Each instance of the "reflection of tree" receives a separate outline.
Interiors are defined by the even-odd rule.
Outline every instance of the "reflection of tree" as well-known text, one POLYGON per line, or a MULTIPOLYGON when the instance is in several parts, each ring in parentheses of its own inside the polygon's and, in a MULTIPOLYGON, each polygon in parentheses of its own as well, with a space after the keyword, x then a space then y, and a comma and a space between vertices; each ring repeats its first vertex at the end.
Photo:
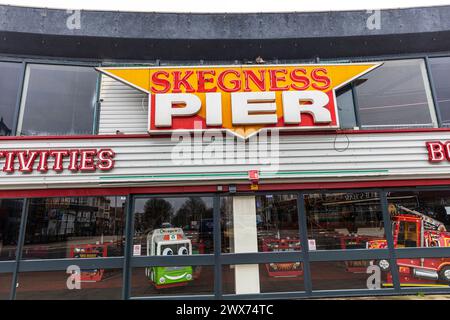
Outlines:
POLYGON ((176 213, 172 221, 174 226, 184 227, 190 225, 190 221, 199 221, 203 218, 209 217, 210 215, 206 206, 206 205, 202 199, 197 197, 191 197, 187 199, 176 213))
POLYGON ((151 230, 160 227, 162 223, 166 222, 170 222, 173 212, 173 208, 171 204, 167 201, 163 199, 159 198, 152 198, 145 202, 144 208, 144 212, 141 230, 143 231, 147 230, 151 230))

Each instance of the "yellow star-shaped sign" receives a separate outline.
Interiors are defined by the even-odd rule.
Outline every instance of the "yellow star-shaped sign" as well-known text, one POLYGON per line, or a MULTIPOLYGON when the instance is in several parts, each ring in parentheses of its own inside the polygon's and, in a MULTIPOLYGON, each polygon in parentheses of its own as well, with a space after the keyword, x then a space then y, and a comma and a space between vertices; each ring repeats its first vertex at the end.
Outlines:
POLYGON ((335 129, 339 128, 335 91, 355 79, 379 66, 381 64, 369 63, 355 63, 352 64, 269 65, 234 66, 164 67, 111 67, 97 68, 101 72, 150 95, 149 104, 149 131, 166 133, 175 130, 194 130, 199 127, 193 123, 200 122, 203 130, 213 130, 222 129, 227 130, 239 136, 246 138, 264 128, 292 129, 296 130, 329 129, 335 129), (236 124, 233 120, 231 95, 236 92, 273 92, 276 107, 273 113, 278 118, 278 123, 254 123, 246 125, 236 124), (329 123, 315 123, 314 117, 305 113, 301 115, 301 123, 295 124, 284 122, 283 95, 284 91, 321 91, 329 97, 326 107, 331 116, 329 123), (201 101, 201 106, 195 114, 190 114, 180 117, 174 117, 170 127, 159 127, 155 120, 155 112, 159 112, 155 103, 155 96, 166 94, 193 94, 201 101), (221 121, 220 125, 209 126, 206 120, 208 111, 207 104, 207 96, 211 93, 220 93, 221 121))

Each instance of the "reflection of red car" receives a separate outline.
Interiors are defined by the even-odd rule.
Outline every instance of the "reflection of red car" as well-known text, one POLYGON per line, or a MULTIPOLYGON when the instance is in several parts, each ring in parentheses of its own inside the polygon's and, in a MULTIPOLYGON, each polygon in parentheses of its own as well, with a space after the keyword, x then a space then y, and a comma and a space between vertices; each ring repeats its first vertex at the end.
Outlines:
MULTIPOLYGON (((270 263, 265 265, 269 276, 274 277, 297 277, 302 275, 303 273, 302 267, 300 262, 285 262, 281 263, 270 263)), ((300 241, 297 239, 289 239, 267 238, 262 238, 262 250, 265 252, 297 251, 301 250, 300 249, 300 241)))
MULTIPOLYGON (((394 246, 397 248, 416 247, 450 247, 450 233, 446 231, 445 226, 440 222, 418 212, 401 206, 397 206, 398 210, 405 213, 397 214, 392 217, 394 246)), ((397 259, 402 285, 414 283, 418 284, 425 283, 430 283, 430 281, 440 281, 450 284, 450 258, 413 258, 409 259, 397 259)), ((368 242, 368 248, 387 248, 386 240, 375 240, 368 242)), ((381 260, 376 262, 382 271, 390 271, 390 265, 388 260, 381 260)), ((390 281, 390 276, 387 280, 390 281)))
MULTIPOLYGON (((108 257, 108 246, 113 245, 110 243, 108 244, 82 244, 72 245, 70 248, 70 258, 91 258, 108 257)), ((101 281, 104 276, 105 270, 103 269, 88 269, 90 270, 82 269, 80 277, 81 281, 86 282, 94 282, 101 281)))

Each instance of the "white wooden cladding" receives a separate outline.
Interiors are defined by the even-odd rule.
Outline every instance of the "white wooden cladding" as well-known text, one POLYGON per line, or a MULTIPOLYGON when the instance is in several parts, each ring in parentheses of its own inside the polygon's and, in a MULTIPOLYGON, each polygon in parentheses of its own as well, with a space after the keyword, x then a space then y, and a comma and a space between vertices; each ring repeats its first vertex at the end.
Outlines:
POLYGON ((100 95, 101 102, 100 106, 99 129, 99 134, 115 134, 117 130, 127 134, 146 133, 148 120, 148 95, 107 76, 102 75, 100 95))
MULTIPOLYGON (((214 163, 214 159, 206 157, 199 162, 181 163, 172 161, 172 153, 177 143, 168 138, 122 138, 86 139, 22 140, 6 140, 2 141, 0 150, 67 149, 94 148, 111 148, 116 152, 114 169, 106 172, 102 171, 73 173, 66 169, 60 173, 53 172, 41 173, 35 170, 31 173, 22 173, 16 170, 12 175, 0 171, 0 189, 28 189, 89 187, 102 186, 175 185, 248 182, 246 175, 248 170, 261 169, 261 183, 289 181, 296 182, 314 182, 327 181, 334 182, 358 180, 450 178, 450 162, 429 163, 425 141, 450 141, 450 132, 412 133, 347 134, 349 135, 321 134, 280 136, 279 153, 279 167, 277 171, 266 171, 267 167, 260 165, 257 158, 253 158, 246 152, 245 157, 234 163, 214 163)), ((4 158, 0 158, 0 169, 4 164, 4 158)), ((48 166, 54 165, 51 157, 48 166)), ((204 142, 201 147, 208 146, 204 142)))

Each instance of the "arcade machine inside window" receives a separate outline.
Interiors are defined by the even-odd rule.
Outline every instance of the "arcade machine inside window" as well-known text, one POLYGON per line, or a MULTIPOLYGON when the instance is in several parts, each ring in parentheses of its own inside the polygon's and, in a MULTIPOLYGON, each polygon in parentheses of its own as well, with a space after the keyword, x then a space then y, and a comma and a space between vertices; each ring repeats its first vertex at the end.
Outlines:
MULTIPOLYGON (((134 208, 134 230, 133 257, 146 256, 166 256, 210 254, 214 253, 213 230, 213 197, 190 197, 140 197, 135 199, 134 208)), ((184 265, 185 266, 151 266, 133 269, 131 279, 132 296, 170 295, 213 294, 214 275, 212 266, 206 266, 184 265)))

